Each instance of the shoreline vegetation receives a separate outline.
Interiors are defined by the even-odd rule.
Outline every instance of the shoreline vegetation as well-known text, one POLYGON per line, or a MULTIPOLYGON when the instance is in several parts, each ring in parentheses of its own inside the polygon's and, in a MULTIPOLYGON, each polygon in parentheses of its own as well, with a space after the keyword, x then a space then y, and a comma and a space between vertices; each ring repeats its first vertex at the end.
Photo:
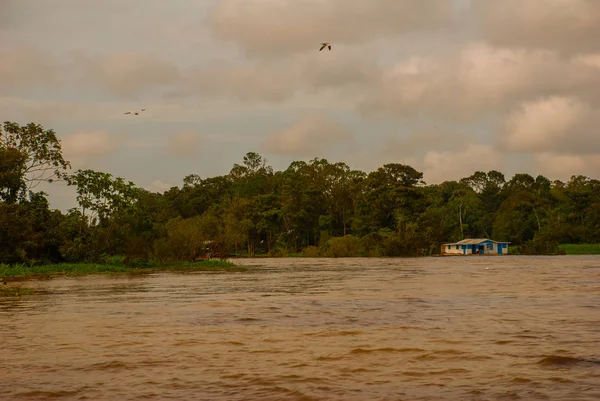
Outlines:
POLYGON ((71 163, 63 158, 61 141, 54 131, 32 122, 26 125, 7 121, 0 127, 0 265, 22 266, 21 274, 48 266, 71 266, 69 272, 158 268, 154 261, 192 261, 209 257, 216 260, 263 255, 271 257, 419 257, 440 254, 440 244, 470 238, 484 238, 511 243, 509 254, 536 255, 597 254, 600 241, 600 180, 574 174, 567 182, 520 172, 508 178, 500 171, 476 171, 469 176, 434 184, 424 182, 424 174, 407 164, 387 163, 369 172, 353 169, 344 162, 333 162, 319 158, 291 162, 287 168, 277 171, 259 153, 249 152, 225 174, 211 177, 189 174, 178 184, 161 193, 147 190, 124 178, 91 169, 72 170, 71 163), (66 211, 51 208, 48 194, 39 189, 49 184, 73 191, 72 207, 66 211))
POLYGON ((216 260, 204 260, 195 262, 147 262, 138 264, 128 265, 114 261, 106 263, 69 263, 38 265, 31 266, 27 265, 12 265, 0 264, 0 279, 6 281, 23 280, 35 278, 51 278, 57 276, 79 276, 95 274, 132 273, 137 274, 168 271, 193 272, 242 272, 248 270, 244 267, 228 261, 216 260))
POLYGON ((600 244, 562 244, 558 246, 559 249, 564 251, 564 254, 569 255, 600 255, 600 244))
MULTIPOLYGON (((303 252, 295 253, 284 253, 275 255, 263 254, 248 255, 247 253, 242 253, 230 256, 232 259, 261 258, 332 258, 357 257, 384 257, 387 255, 375 254, 368 254, 360 249, 351 250, 347 248, 336 252, 331 252, 331 248, 323 249, 316 247, 308 247, 303 252)), ((489 254, 477 255, 465 255, 468 256, 493 256, 530 255, 548 255, 552 256, 563 255, 600 255, 600 244, 559 244, 554 252, 536 254, 524 252, 525 249, 521 246, 510 246, 508 255, 493 255, 489 254)), ((423 255, 405 256, 403 257, 452 256, 466 256, 461 254, 450 254, 442 255, 438 253, 433 253, 430 255, 423 255)))
MULTIPOLYGON (((111 257, 106 263, 67 263, 36 265, 32 266, 20 264, 14 265, 0 264, 0 296, 17 297, 35 294, 35 289, 18 286, 7 286, 8 282, 25 281, 33 279, 50 279, 54 277, 95 275, 102 274, 144 274, 170 271, 175 272, 244 272, 248 269, 229 260, 208 259, 192 262, 158 262, 148 261, 129 264, 124 264, 125 257, 111 257)), ((278 255, 260 254, 251 255, 245 254, 232 255, 231 259, 254 259, 267 258, 271 259, 282 258, 333 258, 360 257, 369 258, 378 256, 366 255, 324 256, 309 250, 309 253, 290 253, 278 255)), ((558 246, 559 251, 552 255, 600 255, 600 244, 562 244, 558 246)), ((513 247, 508 255, 467 255, 471 257, 495 256, 500 257, 520 256, 519 247, 513 247)), ((446 255, 435 254, 424 256, 443 257, 449 256, 460 257, 466 255, 446 255)))
MULTIPOLYGON (((216 272, 220 271, 227 272, 245 272, 247 268, 227 260, 210 259, 193 262, 158 262, 150 261, 128 265, 123 263, 123 257, 113 257, 108 263, 67 263, 36 265, 31 266, 22 264, 12 265, 0 264, 0 280, 39 278, 49 278, 53 276, 78 276, 94 274, 127 273, 143 273, 167 271, 187 271, 194 272, 205 271, 216 272)), ((244 254, 232 255, 230 259, 235 260, 270 258, 268 259, 287 258, 335 258, 358 257, 369 258, 382 256, 380 255, 353 254, 349 253, 340 256, 322 255, 310 249, 309 252, 280 254, 276 256, 267 254, 258 254, 252 255, 244 254)), ((558 252, 554 255, 600 255, 600 244, 562 244, 557 247, 563 252, 558 252)), ((467 255, 471 256, 501 256, 522 255, 517 247, 513 247, 508 255, 467 255)), ((447 255, 433 254, 428 256, 466 256, 464 255, 447 255)))
MULTIPOLYGON (((67 263, 36 265, 32 266, 20 264, 14 265, 0 264, 0 279, 8 279, 49 278, 53 276, 77 276, 93 274, 128 273, 141 273, 167 271, 187 271, 194 272, 203 271, 244 272, 248 269, 229 260, 222 260, 210 259, 193 262, 156 262, 150 261, 138 263, 131 265, 123 264, 123 257, 114 257, 106 263, 67 263)), ((256 259, 267 258, 271 259, 284 258, 335 258, 358 257, 369 258, 382 256, 378 255, 355 254, 349 253, 344 255, 334 256, 319 253, 314 250, 309 250, 309 252, 281 254, 276 256, 267 254, 259 254, 251 255, 245 254, 231 255, 232 260, 256 259)), ((559 251, 554 255, 600 255, 600 244, 562 244, 558 246, 559 251)), ((501 256, 522 255, 517 247, 511 247, 510 253, 506 255, 467 255, 470 256, 501 256)), ((466 256, 464 255, 447 255, 434 254, 425 256, 466 256)))

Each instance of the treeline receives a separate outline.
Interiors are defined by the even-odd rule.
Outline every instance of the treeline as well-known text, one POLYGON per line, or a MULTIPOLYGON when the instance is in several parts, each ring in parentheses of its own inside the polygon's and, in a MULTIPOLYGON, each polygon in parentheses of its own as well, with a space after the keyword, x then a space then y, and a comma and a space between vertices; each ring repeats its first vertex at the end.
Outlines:
POLYGON ((511 242, 527 254, 555 254, 559 243, 600 243, 600 180, 574 175, 568 182, 552 181, 546 177, 517 174, 508 180, 499 171, 477 172, 458 181, 450 181, 435 185, 425 185, 422 173, 407 165, 388 163, 370 173, 354 170, 344 163, 331 163, 323 159, 293 162, 285 171, 274 171, 259 154, 250 152, 227 175, 203 178, 194 174, 186 176, 181 187, 174 187, 162 194, 150 192, 120 178, 92 170, 70 171, 70 163, 63 158, 59 141, 53 131, 33 123, 23 126, 7 121, 0 133, 0 263, 99 262, 116 255, 126 256, 126 262, 193 260, 204 255, 207 249, 215 256, 225 258, 232 255, 284 255, 292 253, 314 256, 417 256, 439 253, 441 243, 471 237, 484 237, 511 242), (79 206, 65 213, 50 209, 46 193, 35 191, 36 183, 49 180, 75 187, 79 206))

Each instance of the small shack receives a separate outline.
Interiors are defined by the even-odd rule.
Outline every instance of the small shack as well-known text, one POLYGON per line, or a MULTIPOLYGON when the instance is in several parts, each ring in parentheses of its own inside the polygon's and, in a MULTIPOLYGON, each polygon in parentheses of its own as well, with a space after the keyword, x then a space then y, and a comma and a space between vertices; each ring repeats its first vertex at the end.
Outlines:
POLYGON ((465 239, 457 242, 441 244, 441 255, 484 255, 486 254, 491 255, 508 255, 508 245, 510 242, 495 241, 487 238, 481 239, 465 239))
POLYGON ((206 260, 206 259, 210 260, 212 257, 214 240, 206 240, 202 242, 204 243, 204 248, 194 259, 195 261, 206 260))

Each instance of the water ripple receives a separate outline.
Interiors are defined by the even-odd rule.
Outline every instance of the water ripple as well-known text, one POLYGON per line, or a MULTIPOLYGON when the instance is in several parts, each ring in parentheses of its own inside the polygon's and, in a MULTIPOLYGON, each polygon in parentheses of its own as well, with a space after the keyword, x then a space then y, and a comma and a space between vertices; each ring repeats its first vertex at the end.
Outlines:
POLYGON ((594 311, 598 309, 599 257, 509 257, 478 258, 284 259, 241 260, 249 269, 241 273, 157 273, 135 276, 93 276, 14 283, 36 289, 36 294, 19 298, 0 298, 0 336, 2 343, 0 394, 7 400, 165 400, 174 399, 229 400, 476 400, 600 400, 600 336, 594 311))

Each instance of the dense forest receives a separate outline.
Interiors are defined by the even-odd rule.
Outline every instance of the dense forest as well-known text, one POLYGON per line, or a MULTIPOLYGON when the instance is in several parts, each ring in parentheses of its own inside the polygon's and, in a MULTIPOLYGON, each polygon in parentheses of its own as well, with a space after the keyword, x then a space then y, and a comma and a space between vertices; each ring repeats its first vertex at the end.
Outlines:
POLYGON ((524 254, 553 254, 560 243, 600 243, 600 180, 574 175, 568 182, 552 181, 546 177, 517 174, 508 179, 499 171, 477 172, 460 180, 427 186, 422 173, 407 165, 389 163, 369 173, 350 169, 347 164, 319 159, 292 162, 285 171, 274 171, 258 153, 247 153, 240 164, 234 164, 228 175, 204 178, 194 174, 186 176, 181 187, 174 187, 162 194, 150 192, 124 179, 93 170, 71 171, 70 163, 63 158, 60 141, 53 130, 31 123, 24 126, 6 121, 0 132, 0 263, 12 263, 101 262, 115 255, 125 256, 127 262, 192 260, 203 256, 207 248, 217 257, 225 258, 234 255, 272 255, 302 254, 306 256, 419 256, 439 253, 441 243, 471 237, 484 237, 512 242, 524 254), (41 181, 76 187, 78 207, 65 212, 50 209, 46 193, 34 190, 41 181))

